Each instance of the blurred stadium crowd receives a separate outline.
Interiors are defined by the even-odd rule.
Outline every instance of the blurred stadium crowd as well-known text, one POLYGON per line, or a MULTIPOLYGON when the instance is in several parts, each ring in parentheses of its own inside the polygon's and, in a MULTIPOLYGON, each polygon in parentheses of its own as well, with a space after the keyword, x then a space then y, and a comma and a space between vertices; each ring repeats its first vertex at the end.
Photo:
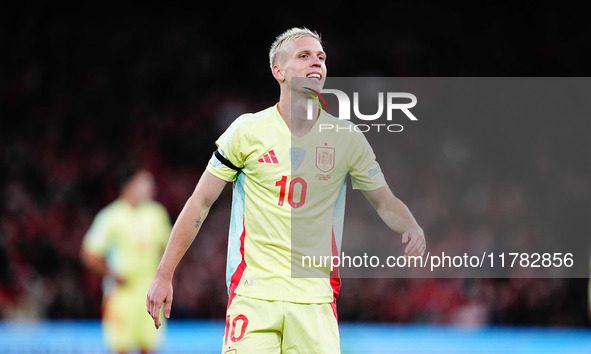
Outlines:
MULTIPOLYGON (((564 28, 559 15, 541 7, 526 14, 534 26, 521 26, 519 11, 503 20, 482 21, 457 9, 437 8, 423 11, 421 25, 411 23, 403 14, 419 10, 415 5, 398 4, 361 24, 319 14, 306 17, 304 9, 283 20, 278 12, 262 21, 243 19, 245 9, 219 4, 183 14, 182 8, 144 8, 140 11, 126 4, 117 15, 90 3, 71 7, 24 1, 21 8, 2 12, 0 45, 5 60, 0 77, 0 196, 0 318, 95 318, 100 316, 101 282, 82 267, 79 259, 80 243, 96 212, 117 196, 110 183, 118 163, 133 158, 154 172, 158 187, 157 199, 165 205, 173 221, 192 191, 213 150, 216 137, 240 113, 262 109, 276 102, 276 86, 268 70, 267 49, 276 34, 293 25, 306 25, 321 32, 327 43, 329 75, 430 76, 589 76, 587 64, 591 58, 590 27, 574 20, 564 28)), ((424 226, 428 239, 456 233, 469 234, 575 232, 589 230, 591 149, 583 125, 574 127, 575 135, 549 135, 557 138, 525 149, 519 137, 510 137, 495 145, 495 155, 508 156, 520 150, 516 160, 491 157, 483 142, 460 139, 444 131, 432 132, 431 141, 419 141, 411 133, 403 137, 410 150, 396 157, 394 192, 407 202, 424 226), (478 212, 462 214, 471 186, 487 193, 478 194, 478 212), (439 148, 449 160, 427 152, 439 148), (466 150, 472 159, 456 161, 466 150), (514 171, 500 176, 492 172, 500 169, 514 171)), ((340 320, 437 323, 485 324, 586 325, 586 279, 345 279, 338 305, 340 320)), ((225 267, 230 188, 226 189, 176 273, 174 318, 224 318, 226 302, 225 267)), ((554 129, 552 123, 535 123, 541 137, 554 129)), ((526 121, 520 132, 533 126, 526 121)))

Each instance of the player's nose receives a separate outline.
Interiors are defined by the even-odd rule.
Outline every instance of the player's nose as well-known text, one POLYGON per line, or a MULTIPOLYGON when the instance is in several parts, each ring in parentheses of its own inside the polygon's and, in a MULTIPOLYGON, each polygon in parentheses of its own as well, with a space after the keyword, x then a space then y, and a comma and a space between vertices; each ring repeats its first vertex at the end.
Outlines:
POLYGON ((321 59, 317 56, 313 56, 313 59, 311 65, 313 67, 321 67, 322 63, 321 59))

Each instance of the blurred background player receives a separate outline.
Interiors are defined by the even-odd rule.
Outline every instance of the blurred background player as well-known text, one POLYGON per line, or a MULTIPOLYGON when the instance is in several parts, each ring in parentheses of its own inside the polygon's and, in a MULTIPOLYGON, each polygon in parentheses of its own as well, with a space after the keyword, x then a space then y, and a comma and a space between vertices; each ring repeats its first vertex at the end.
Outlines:
POLYGON ((156 332, 151 319, 144 307, 145 295, 152 279, 171 230, 171 226, 168 214, 164 207, 153 200, 155 192, 155 182, 151 173, 142 169, 126 166, 119 172, 116 183, 119 190, 119 197, 99 212, 93 222, 83 241, 81 256, 83 263, 90 269, 103 277, 103 331, 108 348, 122 354, 139 348, 143 354, 156 349, 162 339, 163 333, 156 332))

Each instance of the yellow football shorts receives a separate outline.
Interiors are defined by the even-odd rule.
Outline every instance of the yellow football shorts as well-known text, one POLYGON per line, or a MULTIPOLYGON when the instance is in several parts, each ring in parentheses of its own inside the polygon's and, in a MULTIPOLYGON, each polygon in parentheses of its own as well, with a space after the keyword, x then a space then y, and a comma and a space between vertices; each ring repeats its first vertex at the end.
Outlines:
POLYGON ((268 301, 236 295, 231 301, 227 311, 222 353, 226 354, 269 353, 304 353, 308 354, 319 353, 327 354, 332 353, 340 353, 339 331, 337 320, 335 303, 306 304, 281 301, 268 301))
POLYGON ((161 320, 164 326, 156 331, 153 320, 146 310, 145 303, 145 292, 125 290, 117 290, 106 298, 103 306, 103 335, 109 349, 117 351, 129 351, 135 349, 156 349, 162 341, 163 333, 165 330, 165 321, 161 312, 161 320))

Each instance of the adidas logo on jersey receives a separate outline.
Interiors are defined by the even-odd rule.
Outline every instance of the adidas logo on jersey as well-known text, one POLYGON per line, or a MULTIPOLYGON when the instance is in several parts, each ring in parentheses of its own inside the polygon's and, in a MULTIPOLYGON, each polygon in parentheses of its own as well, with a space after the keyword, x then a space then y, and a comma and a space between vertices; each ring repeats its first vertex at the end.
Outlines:
POLYGON ((270 150, 269 152, 263 155, 263 157, 258 160, 258 162, 263 163, 279 164, 278 160, 273 150, 270 150))

